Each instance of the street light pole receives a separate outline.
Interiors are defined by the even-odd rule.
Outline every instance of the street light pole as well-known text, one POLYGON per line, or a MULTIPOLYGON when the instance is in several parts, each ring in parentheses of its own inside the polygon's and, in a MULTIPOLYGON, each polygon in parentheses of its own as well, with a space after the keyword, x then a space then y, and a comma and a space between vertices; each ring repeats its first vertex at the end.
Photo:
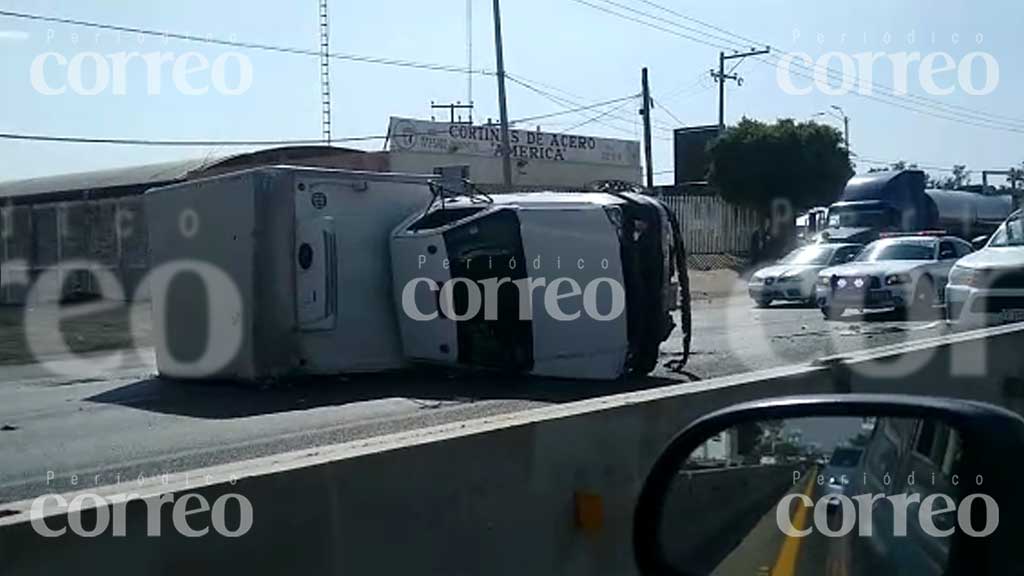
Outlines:
POLYGON ((849 124, 849 118, 846 114, 844 110, 840 107, 836 105, 832 105, 831 108, 839 112, 841 116, 844 123, 844 138, 845 146, 848 152, 850 149, 849 124))
POLYGON ((843 121, 844 131, 844 145, 847 151, 850 151, 849 123, 850 119, 845 113, 841 107, 832 104, 831 108, 839 113, 838 116, 835 112, 826 111, 818 112, 810 116, 812 117, 829 116, 843 121))

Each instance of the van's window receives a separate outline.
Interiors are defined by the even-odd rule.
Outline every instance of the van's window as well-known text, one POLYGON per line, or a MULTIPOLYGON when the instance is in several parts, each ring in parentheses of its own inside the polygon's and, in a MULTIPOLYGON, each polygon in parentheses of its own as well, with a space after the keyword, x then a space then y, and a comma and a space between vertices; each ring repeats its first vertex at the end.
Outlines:
POLYGON ((409 226, 409 230, 413 231, 428 230, 436 228, 440 228, 446 225, 466 218, 480 212, 487 208, 482 206, 477 207, 467 207, 435 210, 424 216, 409 226))

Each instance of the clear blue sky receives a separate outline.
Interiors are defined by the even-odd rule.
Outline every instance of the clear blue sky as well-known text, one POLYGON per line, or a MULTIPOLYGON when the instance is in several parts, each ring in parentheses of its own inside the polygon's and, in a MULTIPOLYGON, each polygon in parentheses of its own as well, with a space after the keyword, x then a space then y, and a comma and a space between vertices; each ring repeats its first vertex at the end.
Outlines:
MULTIPOLYGON (((316 58, 243 50, 253 63, 253 86, 243 95, 182 95, 172 88, 170 69, 164 71, 161 95, 147 96, 145 67, 129 63, 125 94, 40 96, 30 82, 31 63, 40 53, 54 51, 70 58, 81 52, 200 52, 212 60, 229 49, 176 40, 136 39, 66 25, 35 23, 0 16, 0 132, 97 137, 175 139, 314 139, 320 136, 319 72, 316 58)), ((817 57, 829 51, 947 52, 958 61, 974 49, 990 53, 999 64, 999 85, 990 95, 972 96, 960 90, 935 100, 989 114, 1016 117, 1023 131, 1020 22, 1024 19, 1024 5, 1010 2, 925 1, 717 0, 656 0, 668 8, 758 41, 817 57), (911 31, 917 36, 914 46, 906 42, 911 31)), ((650 67, 658 126, 678 125, 668 112, 689 125, 716 123, 717 94, 706 72, 717 63, 718 49, 612 16, 570 0, 504 0, 505 63, 511 74, 571 93, 580 103, 593 103, 639 92, 640 67, 650 67)), ((852 149, 861 156, 876 159, 904 159, 930 165, 966 164, 973 170, 1004 167, 1024 161, 1024 133, 961 125, 856 96, 788 95, 778 85, 775 68, 748 59, 737 68, 745 84, 728 88, 727 120, 732 123, 743 115, 769 120, 779 117, 805 119, 835 103, 851 117, 852 149)), ((247 0, 132 2, 120 0, 1 0, 0 9, 316 50, 318 0, 289 1, 247 0)), ((465 0, 365 2, 330 0, 333 51, 466 66, 465 0)), ((430 117, 429 102, 467 99, 466 75, 337 61, 332 64, 335 138, 384 134, 389 115, 430 117)), ((137 147, 0 141, 0 180, 226 153, 238 149, 137 147)), ((474 67, 495 68, 490 0, 473 0, 474 67)), ((509 84, 510 117, 518 118, 560 111, 560 106, 516 84, 509 84)), ((632 104, 616 112, 626 120, 587 124, 576 132, 612 137, 639 137, 639 119, 632 104)), ((478 118, 497 117, 495 79, 481 75, 473 81, 478 118)), ((670 133, 657 129, 655 169, 660 172, 672 169, 670 133)), ((562 130, 587 119, 574 114, 540 123, 544 129, 562 130)), ((880 63, 874 70, 876 82, 892 86, 892 68, 880 63)), ((641 0, 615 0, 637 10, 659 13, 641 0)), ((51 61, 47 79, 54 85, 67 79, 51 61)), ((911 67, 910 93, 923 94, 915 68, 911 67)), ((698 26, 661 11, 661 15, 692 27, 698 26)), ((356 146, 379 150, 381 142, 356 146)))

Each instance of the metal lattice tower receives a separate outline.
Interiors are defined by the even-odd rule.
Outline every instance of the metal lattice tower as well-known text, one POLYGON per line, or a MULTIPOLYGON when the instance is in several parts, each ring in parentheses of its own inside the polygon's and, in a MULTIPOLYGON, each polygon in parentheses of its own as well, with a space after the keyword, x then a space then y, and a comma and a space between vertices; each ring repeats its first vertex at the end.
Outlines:
POLYGON ((320 0, 319 14, 320 18, 320 62, 322 109, 322 123, 323 139, 326 144, 331 145, 331 105, 330 82, 330 65, 329 32, 327 6, 328 0, 320 0))
POLYGON ((472 112, 473 98, 473 53, 473 13, 472 6, 473 0, 466 0, 466 46, 467 68, 467 103, 470 105, 468 123, 473 124, 472 112))

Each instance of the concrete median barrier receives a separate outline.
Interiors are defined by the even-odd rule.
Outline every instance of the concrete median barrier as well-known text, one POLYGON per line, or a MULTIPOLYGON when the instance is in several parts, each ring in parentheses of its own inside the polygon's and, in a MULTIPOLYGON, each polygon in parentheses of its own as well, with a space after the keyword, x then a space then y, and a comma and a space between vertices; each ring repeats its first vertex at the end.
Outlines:
MULTIPOLYGON (((432 574, 634 574, 631 534, 633 506, 642 482, 658 454, 671 437, 697 417, 739 402, 781 395, 847 392, 879 392, 941 395, 989 401, 1022 412, 1024 400, 1024 327, 1007 327, 943 337, 805 365, 600 398, 198 470, 160 486, 137 489, 140 499, 118 504, 115 495, 133 492, 131 483, 91 491, 97 496, 78 499, 83 511, 70 514, 52 496, 33 527, 30 501, 0 506, 0 572, 7 574, 47 574, 84 571, 120 574, 243 573, 432 574), (244 510, 230 495, 241 495, 251 507, 251 526, 238 538, 223 534, 244 525, 244 510), (93 528, 105 516, 109 526, 94 537, 80 537, 71 528, 93 528), (188 537, 174 520, 179 505, 188 531, 209 528, 204 536, 188 537), (61 536, 45 537, 39 533, 40 520, 52 531, 68 528, 61 536), (122 520, 123 536, 114 531, 115 518, 122 520)), ((73 502, 76 494, 64 494, 64 502, 73 502)))

